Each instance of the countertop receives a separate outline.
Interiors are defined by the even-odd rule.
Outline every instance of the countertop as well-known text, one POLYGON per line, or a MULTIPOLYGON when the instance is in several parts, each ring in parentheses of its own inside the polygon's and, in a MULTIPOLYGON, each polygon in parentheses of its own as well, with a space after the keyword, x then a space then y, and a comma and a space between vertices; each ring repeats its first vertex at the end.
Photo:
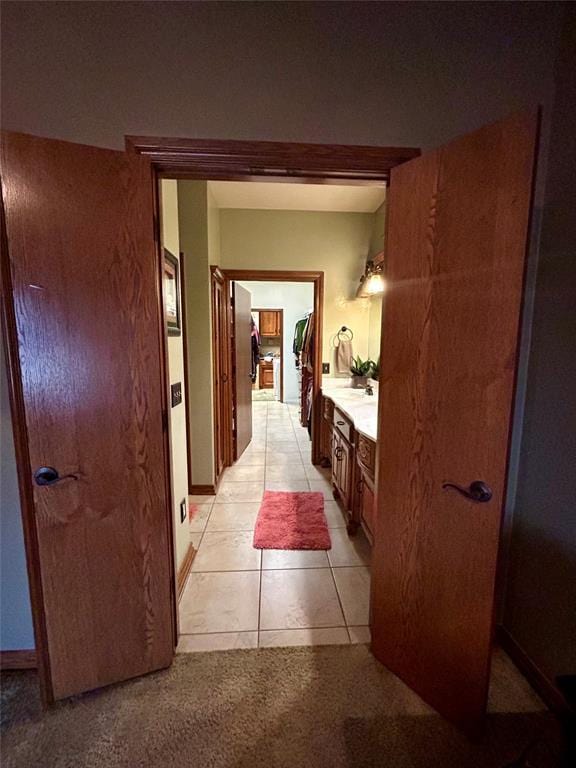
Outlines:
POLYGON ((322 382, 322 394, 333 402, 335 406, 347 416, 353 423, 356 430, 371 440, 376 441, 377 437, 378 393, 378 383, 371 381, 374 389, 374 396, 367 395, 363 389, 355 389, 351 388, 349 379, 336 379, 324 378, 322 382))

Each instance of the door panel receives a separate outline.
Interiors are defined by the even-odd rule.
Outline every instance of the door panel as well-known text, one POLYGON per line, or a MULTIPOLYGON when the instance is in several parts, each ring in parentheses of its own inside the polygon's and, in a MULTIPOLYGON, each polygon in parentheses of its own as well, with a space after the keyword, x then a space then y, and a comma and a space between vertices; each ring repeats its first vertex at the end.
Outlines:
POLYGON ((388 289, 382 328, 380 391, 377 518, 372 577, 372 647, 375 655, 441 713, 469 731, 478 726, 485 710, 490 660, 495 577, 506 478, 517 347, 537 129, 536 115, 521 115, 483 129, 392 170, 386 248, 388 289), (476 503, 442 485, 448 481, 467 486, 474 480, 485 480, 494 492, 489 503, 476 503))
POLYGON ((236 460, 240 457, 252 439, 252 391, 251 368, 251 294, 237 283, 233 281, 232 286, 234 337, 235 380, 234 388, 236 446, 235 455, 236 460))
POLYGON ((25 420, 32 471, 44 465, 55 467, 61 475, 76 475, 51 486, 33 486, 35 521, 49 660, 48 695, 57 699, 169 666, 173 653, 173 570, 166 449, 162 415, 166 402, 163 362, 163 321, 159 296, 160 267, 154 234, 153 184, 148 160, 122 153, 5 132, 2 136, 2 187, 25 420))
POLYGON ((227 419, 228 407, 227 401, 228 391, 228 379, 226 359, 228 353, 227 346, 227 340, 226 303, 223 276, 219 270, 214 268, 211 275, 212 305, 213 351, 214 401, 214 427, 215 449, 215 479, 217 483, 228 461, 227 445, 229 440, 228 417, 227 419))

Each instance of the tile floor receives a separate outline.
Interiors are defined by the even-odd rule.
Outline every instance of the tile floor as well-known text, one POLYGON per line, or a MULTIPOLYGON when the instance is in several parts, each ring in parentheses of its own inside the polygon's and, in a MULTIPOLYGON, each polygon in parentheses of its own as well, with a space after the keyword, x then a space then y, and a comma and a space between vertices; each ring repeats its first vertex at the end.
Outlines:
POLYGON ((328 472, 311 465, 308 432, 298 424, 298 407, 275 402, 258 401, 253 403, 253 440, 239 461, 225 471, 216 497, 199 496, 190 498, 199 510, 190 522, 191 537, 198 550, 180 604, 180 639, 178 650, 184 652, 293 645, 365 643, 369 641, 368 615, 369 595, 369 546, 361 531, 353 538, 348 537, 343 516, 332 496, 328 472), (252 547, 253 531, 264 490, 313 490, 324 492, 326 514, 333 548, 328 551, 257 550, 252 547))

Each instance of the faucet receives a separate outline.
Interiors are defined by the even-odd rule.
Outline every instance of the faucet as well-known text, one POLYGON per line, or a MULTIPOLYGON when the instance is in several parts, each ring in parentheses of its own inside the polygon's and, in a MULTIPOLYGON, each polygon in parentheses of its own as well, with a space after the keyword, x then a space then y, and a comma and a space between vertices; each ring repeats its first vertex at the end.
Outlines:
POLYGON ((373 388, 371 384, 367 383, 365 387, 365 394, 369 396, 373 396, 374 393, 373 388))

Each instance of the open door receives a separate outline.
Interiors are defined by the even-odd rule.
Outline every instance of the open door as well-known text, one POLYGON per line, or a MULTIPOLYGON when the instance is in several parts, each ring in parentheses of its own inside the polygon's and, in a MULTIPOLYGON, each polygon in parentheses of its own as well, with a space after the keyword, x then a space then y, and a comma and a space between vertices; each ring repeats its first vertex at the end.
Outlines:
POLYGON ((236 282, 232 282, 233 352, 234 390, 234 410, 235 460, 238 460, 252 439, 252 383, 251 360, 251 294, 236 282))
POLYGON ((485 712, 490 667, 495 580, 502 510, 504 502, 525 258, 528 234, 538 120, 536 114, 523 114, 490 126, 391 170, 386 254, 388 290, 385 300, 381 348, 377 522, 372 571, 372 650, 379 659, 444 716, 468 731, 477 730, 485 712))
POLYGON ((40 675, 46 700, 59 699, 169 666, 173 657, 174 635, 173 556, 171 539, 167 449, 163 423, 166 401, 163 357, 164 331, 159 288, 161 270, 155 241, 153 184, 149 161, 139 156, 18 134, 2 133, 3 283, 21 489, 40 675))

